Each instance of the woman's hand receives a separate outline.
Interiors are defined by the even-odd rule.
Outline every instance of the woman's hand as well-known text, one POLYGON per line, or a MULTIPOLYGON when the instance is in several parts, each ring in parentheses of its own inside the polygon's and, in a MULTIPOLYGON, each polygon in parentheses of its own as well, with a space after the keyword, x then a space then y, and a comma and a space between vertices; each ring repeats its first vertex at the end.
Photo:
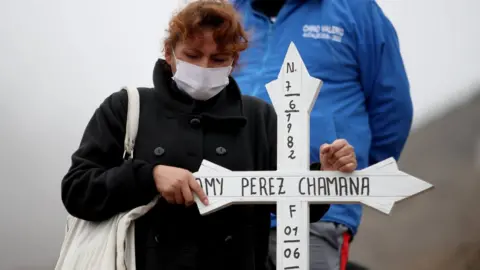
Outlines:
POLYGON ((156 165, 153 171, 154 178, 157 189, 162 197, 166 199, 169 203, 178 204, 184 204, 188 206, 194 204, 194 198, 193 193, 196 193, 202 202, 206 205, 209 203, 206 195, 201 187, 194 177, 192 173, 187 170, 175 167, 162 165, 156 165))
POLYGON ((346 173, 350 173, 354 171, 357 167, 357 161, 354 149, 346 140, 342 139, 338 139, 331 144, 323 144, 320 148, 320 155, 321 169, 324 171, 338 171, 346 173))

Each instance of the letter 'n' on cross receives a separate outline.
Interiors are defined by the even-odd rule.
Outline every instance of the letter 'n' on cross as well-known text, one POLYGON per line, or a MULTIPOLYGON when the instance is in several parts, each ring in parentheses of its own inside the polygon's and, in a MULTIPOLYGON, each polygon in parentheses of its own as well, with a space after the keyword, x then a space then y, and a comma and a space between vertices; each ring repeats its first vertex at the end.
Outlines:
POLYGON ((277 171, 251 171, 233 172, 204 159, 198 172, 194 174, 209 198, 210 203, 206 206, 196 197, 197 206, 202 215, 217 211, 232 204, 253 204, 264 203, 277 205, 277 246, 276 269, 294 269, 309 270, 309 204, 344 203, 362 203, 387 214, 391 213, 394 203, 432 188, 431 184, 398 170, 396 162, 392 157, 362 170, 348 174, 337 172, 310 171, 310 114, 323 82, 310 76, 295 45, 291 42, 277 79, 267 84, 266 88, 276 112, 278 124, 277 141, 277 171))

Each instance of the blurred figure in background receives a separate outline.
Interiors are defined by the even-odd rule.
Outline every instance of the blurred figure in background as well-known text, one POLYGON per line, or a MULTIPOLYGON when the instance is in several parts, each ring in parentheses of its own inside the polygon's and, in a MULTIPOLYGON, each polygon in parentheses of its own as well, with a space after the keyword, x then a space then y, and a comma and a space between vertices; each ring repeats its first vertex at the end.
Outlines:
MULTIPOLYGON (((374 0, 231 0, 243 17, 244 26, 251 34, 251 46, 240 55, 239 68, 233 74, 244 94, 249 94, 270 101, 265 84, 277 78, 290 42, 295 43, 311 76, 321 79, 324 83, 311 114, 311 162, 317 162, 319 157, 318 147, 324 143, 331 143, 337 138, 345 138, 355 147, 359 170, 390 157, 398 159, 406 141, 411 127, 413 111, 408 81, 400 51, 398 39, 394 27, 374 0)), ((357 204, 332 205, 326 215, 318 222, 311 225, 310 248, 311 269, 320 270, 344 270, 348 259, 349 245, 358 230, 362 214, 362 206, 357 204)), ((276 257, 276 219, 272 213, 270 256, 270 264, 274 268, 276 257)))

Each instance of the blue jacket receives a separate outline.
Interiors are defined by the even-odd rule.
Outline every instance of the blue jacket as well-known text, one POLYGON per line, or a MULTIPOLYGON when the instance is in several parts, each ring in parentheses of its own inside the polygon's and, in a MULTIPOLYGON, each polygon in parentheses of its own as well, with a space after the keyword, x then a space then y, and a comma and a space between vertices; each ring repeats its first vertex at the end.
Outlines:
MULTIPOLYGON (((273 23, 264 15, 252 9, 250 0, 237 0, 232 2, 242 16, 244 24, 250 35, 250 47, 240 55, 239 64, 233 74, 244 94, 254 95, 270 102, 265 84, 276 79, 286 53, 289 44, 292 40, 297 47, 311 76, 321 79, 324 83, 311 114, 311 162, 319 162, 319 146, 324 143, 330 143, 338 138, 344 138, 354 146, 358 160, 358 169, 364 168, 390 157, 398 159, 405 143, 411 127, 413 111, 408 80, 400 52, 399 43, 395 29, 374 0, 288 0, 273 23)), ((333 205, 322 220, 344 224, 355 234, 361 221, 362 206, 358 204, 333 205)), ((272 226, 276 226, 275 216, 272 215, 272 226)))

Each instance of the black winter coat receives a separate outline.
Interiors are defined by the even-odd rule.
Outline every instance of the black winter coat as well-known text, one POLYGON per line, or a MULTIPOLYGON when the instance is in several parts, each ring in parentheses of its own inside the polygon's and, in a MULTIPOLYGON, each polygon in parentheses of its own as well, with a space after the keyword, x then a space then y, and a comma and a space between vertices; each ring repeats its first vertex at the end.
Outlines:
MULTIPOLYGON (((154 70, 154 89, 140 88, 140 119, 133 160, 126 161, 122 158, 128 98, 125 90, 114 93, 105 100, 95 112, 87 126, 78 149, 72 156, 71 167, 62 182, 62 200, 68 212, 72 215, 85 220, 96 221, 106 220, 114 215, 148 203, 158 194, 155 186, 152 172, 155 165, 161 164, 180 167, 196 173, 203 158, 234 171, 276 170, 276 113, 271 105, 257 98, 242 95, 235 81, 231 78, 228 86, 218 95, 212 99, 204 102, 195 101, 174 86, 170 69, 164 60, 158 60, 154 70)), ((275 206, 257 205, 235 205, 206 216, 200 216, 197 206, 172 205, 161 199, 148 214, 135 222, 137 270, 194 270, 198 269, 265 270, 270 222, 270 212, 275 210, 275 206)), ((312 206, 311 221, 318 221, 328 209, 328 205, 312 206)))

